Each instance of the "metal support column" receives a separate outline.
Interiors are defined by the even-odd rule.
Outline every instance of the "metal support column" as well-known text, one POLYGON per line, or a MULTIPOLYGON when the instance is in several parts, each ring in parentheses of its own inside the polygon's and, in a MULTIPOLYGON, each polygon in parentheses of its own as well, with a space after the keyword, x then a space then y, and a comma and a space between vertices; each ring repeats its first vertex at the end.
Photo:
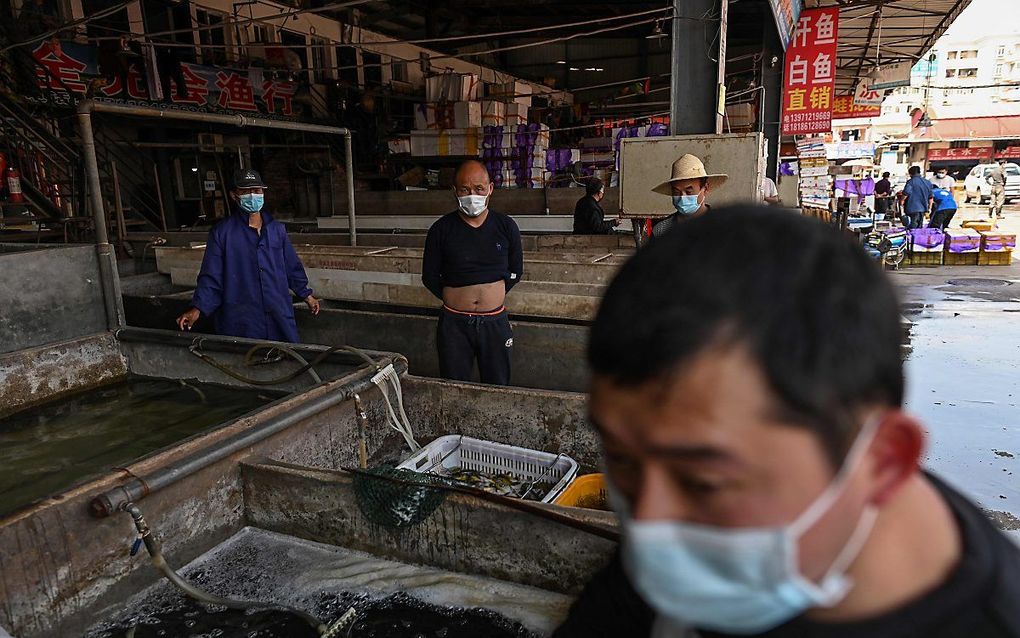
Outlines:
POLYGON ((355 205, 354 178, 354 168, 352 146, 352 137, 349 131, 344 134, 345 154, 345 163, 348 202, 349 229, 350 245, 357 246, 356 216, 355 205))
POLYGON ((765 168, 766 175, 774 180, 777 179, 780 139, 780 120, 782 96, 782 85, 785 54, 774 20, 767 20, 763 26, 763 54, 761 62, 761 73, 763 92, 762 98, 763 104, 759 111, 761 119, 759 130, 763 133, 767 143, 768 158, 765 168))
POLYGON ((90 113, 79 111, 78 118, 83 155, 96 236, 96 248, 108 328, 113 331, 126 325, 115 256, 109 241, 105 209, 90 113))
POLYGON ((672 135, 722 133, 722 117, 719 104, 720 90, 725 78, 726 31, 728 2, 724 0, 673 0, 670 101, 671 131, 672 135))

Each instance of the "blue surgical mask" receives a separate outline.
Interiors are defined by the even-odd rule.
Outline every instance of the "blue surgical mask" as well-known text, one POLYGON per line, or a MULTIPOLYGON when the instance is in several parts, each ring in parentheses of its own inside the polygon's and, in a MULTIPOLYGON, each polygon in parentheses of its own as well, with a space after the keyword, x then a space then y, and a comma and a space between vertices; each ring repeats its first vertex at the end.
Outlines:
POLYGON ((681 626, 738 634, 760 633, 788 621, 812 607, 831 607, 843 599, 853 584, 845 572, 866 542, 877 515, 877 509, 870 506, 865 510, 845 546, 819 582, 813 582, 801 574, 798 559, 798 541, 830 508, 842 492, 848 477, 863 455, 877 427, 877 420, 871 420, 864 427, 835 480, 794 522, 783 526, 752 528, 722 528, 675 521, 644 521, 631 519, 628 505, 617 491, 609 484, 610 499, 620 516, 623 529, 623 555, 626 572, 639 593, 660 615, 681 626))
POLYGON ((252 214, 260 212, 264 204, 264 195, 256 193, 247 193, 239 196, 239 207, 244 211, 250 214, 252 214))
POLYGON ((699 210, 702 204, 698 201, 698 195, 674 195, 672 198, 674 206, 677 212, 682 215, 689 215, 693 214, 699 210))

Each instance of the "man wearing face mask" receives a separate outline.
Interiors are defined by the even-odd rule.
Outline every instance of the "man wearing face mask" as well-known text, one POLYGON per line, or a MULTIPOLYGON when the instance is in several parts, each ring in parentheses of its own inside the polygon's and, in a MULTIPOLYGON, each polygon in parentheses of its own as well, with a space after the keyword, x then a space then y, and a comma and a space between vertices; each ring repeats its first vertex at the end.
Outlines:
POLYGON ((939 168, 935 169, 935 177, 930 181, 936 189, 937 188, 952 190, 955 185, 956 180, 948 174, 947 168, 939 168))
POLYGON ((605 214, 600 204, 605 194, 605 186, 599 178, 591 177, 586 184, 586 195, 577 201, 574 214, 573 233, 583 235, 611 234, 620 223, 620 219, 605 221, 605 214))
POLYGON ((494 188, 484 165, 477 161, 467 161, 458 168, 454 184, 458 209, 440 218, 428 230, 423 256, 422 283, 443 303, 437 330, 437 342, 441 377, 454 380, 471 381, 476 364, 481 383, 509 386, 513 335, 504 301, 507 294, 523 275, 523 255, 519 228, 510 216, 489 210, 487 205, 494 188))
POLYGON ((215 225, 210 232, 191 308, 176 319, 180 330, 190 330, 201 316, 212 316, 216 334, 274 341, 299 342, 292 301, 291 290, 303 299, 314 315, 319 314, 320 304, 312 294, 304 269, 287 235, 284 225, 263 211, 265 185, 257 171, 249 169, 235 171, 230 198, 235 212, 215 225))
POLYGON ((652 237, 660 237, 679 222, 705 214, 710 208, 706 201, 709 192, 726 181, 728 176, 724 174, 708 174, 701 159, 691 154, 685 154, 673 163, 671 177, 653 190, 657 193, 672 196, 675 213, 655 223, 652 228, 652 237))
POLYGON ((756 636, 765 638, 1016 638, 1020 633, 1020 550, 959 492, 919 467, 927 439, 923 425, 903 408, 900 308, 890 281, 862 249, 817 220, 751 207, 737 207, 689 221, 636 254, 608 287, 589 336, 590 420, 601 436, 610 500, 621 519, 621 550, 588 585, 553 638, 636 636, 671 638, 756 636), (743 246, 742 259, 736 261, 724 246, 743 246))

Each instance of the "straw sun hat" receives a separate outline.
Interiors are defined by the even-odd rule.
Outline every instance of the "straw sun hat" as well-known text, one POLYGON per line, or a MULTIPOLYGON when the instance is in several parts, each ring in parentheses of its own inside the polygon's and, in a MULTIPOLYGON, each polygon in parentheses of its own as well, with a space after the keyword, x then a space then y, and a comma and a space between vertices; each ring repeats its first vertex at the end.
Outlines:
POLYGON ((671 178, 654 188, 654 192, 666 195, 672 195, 671 186, 673 182, 699 178, 708 178, 710 188, 714 188, 727 181, 728 175, 724 174, 707 174, 704 164, 697 156, 690 154, 685 154, 672 164, 671 178))

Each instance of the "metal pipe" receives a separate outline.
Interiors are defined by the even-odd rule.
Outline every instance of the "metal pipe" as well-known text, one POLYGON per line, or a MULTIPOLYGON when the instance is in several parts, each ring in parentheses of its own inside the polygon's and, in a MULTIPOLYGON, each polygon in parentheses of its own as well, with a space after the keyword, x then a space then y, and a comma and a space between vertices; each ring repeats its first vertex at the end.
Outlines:
POLYGON ((354 182, 354 167, 352 149, 352 139, 351 132, 347 131, 344 135, 345 151, 345 164, 347 187, 350 246, 357 246, 355 201, 354 182))
POLYGON ((230 125, 240 127, 271 128, 281 130, 289 130, 336 135, 344 135, 350 133, 347 128, 270 119, 234 114, 201 113, 153 107, 139 107, 88 100, 79 105, 78 113, 104 112, 128 116, 133 116, 172 120, 194 121, 230 125))
MULTIPOLYGON (((672 11, 670 62, 670 97, 669 101, 670 119, 670 135, 680 135, 680 122, 682 117, 680 99, 683 88, 682 83, 684 76, 680 71, 683 67, 683 61, 681 52, 682 40, 681 30, 683 21, 682 4, 681 0, 672 0, 672 11)), ((640 247, 640 241, 635 233, 636 242, 640 247)))
POLYGON ((114 191, 114 202, 117 226, 117 237, 118 243, 122 251, 125 237, 125 221, 123 208, 120 189, 120 185, 116 162, 111 159, 110 168, 114 191))
POLYGON ((110 246, 96 152, 90 112, 79 110, 78 117, 82 149, 93 216, 96 238, 96 250, 108 328, 112 330, 118 329, 125 325, 123 303, 119 288, 119 277, 117 273, 115 257, 110 246))
POLYGON ((87 179, 94 221, 97 244, 107 244, 109 240, 104 205, 102 195, 99 169, 91 120, 90 111, 84 111, 79 108, 78 119, 87 179))
MULTIPOLYGON (((89 506, 91 514, 98 518, 108 517, 123 508, 125 504, 139 501, 154 492, 169 486, 234 454, 245 450, 284 430, 321 412, 351 400, 355 393, 362 393, 376 387, 372 380, 377 371, 373 368, 365 368, 350 375, 337 387, 323 386, 315 397, 288 412, 270 418, 226 439, 146 475, 135 478, 123 485, 109 490, 93 498, 89 506)), ((392 362, 401 374, 407 371, 406 360, 400 359, 392 362)))

